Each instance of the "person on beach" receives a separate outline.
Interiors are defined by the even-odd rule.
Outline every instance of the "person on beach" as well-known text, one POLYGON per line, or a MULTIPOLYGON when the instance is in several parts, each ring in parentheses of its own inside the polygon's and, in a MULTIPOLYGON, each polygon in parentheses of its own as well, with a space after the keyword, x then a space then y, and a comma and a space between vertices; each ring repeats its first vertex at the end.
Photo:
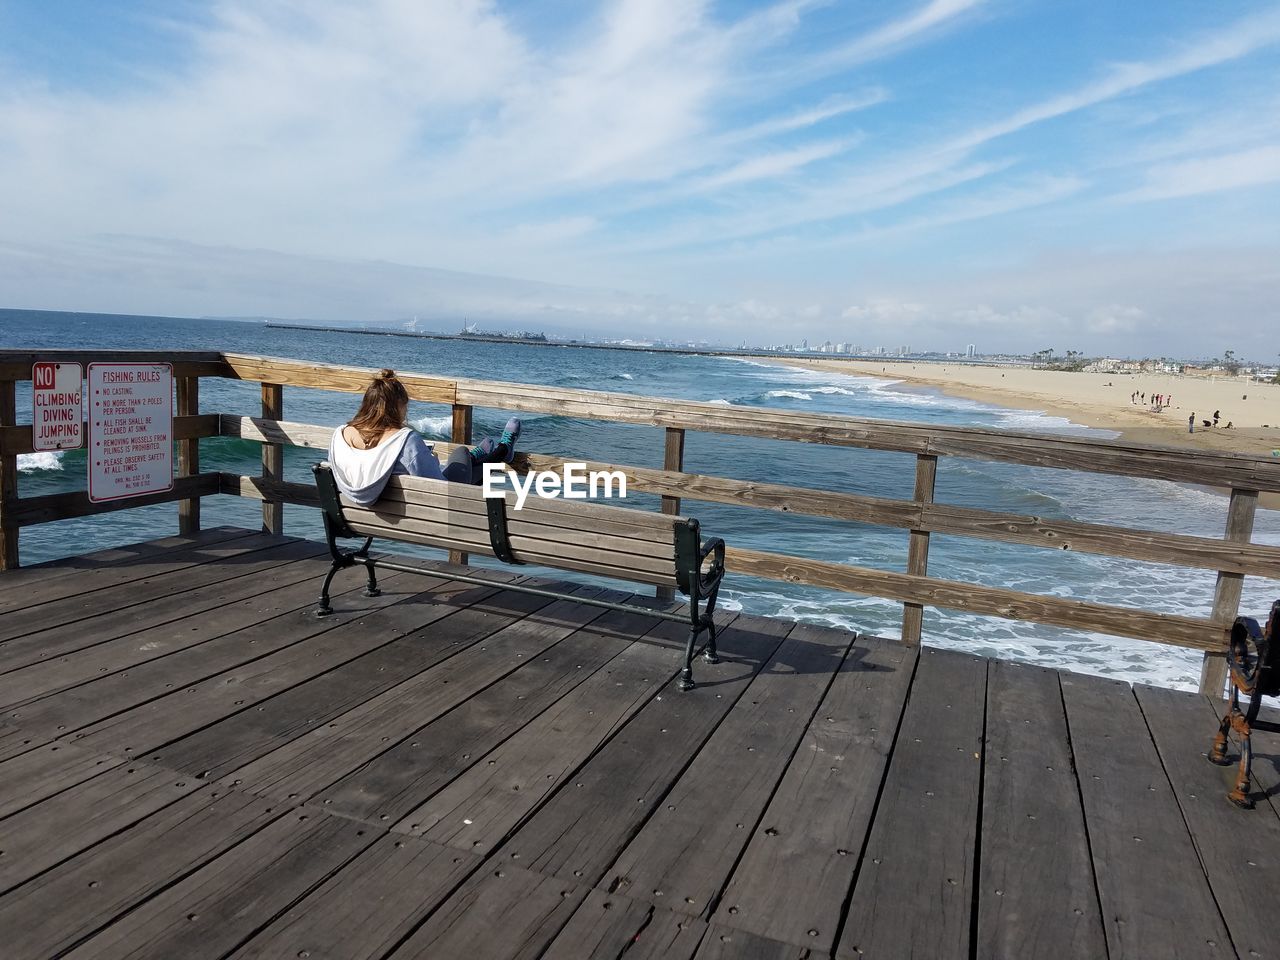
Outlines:
POLYGON ((356 504, 366 506, 377 500, 391 475, 406 475, 470 484, 482 483, 482 464, 492 462, 510 463, 514 456, 514 447, 521 430, 521 420, 511 417, 499 439, 487 437, 475 446, 457 446, 442 467, 430 444, 414 429, 406 425, 409 397, 403 384, 391 369, 383 369, 366 389, 359 410, 351 421, 335 430, 331 440, 328 457, 338 489, 356 504))
POLYGON ((1194 433, 1195 414, 1196 413, 1192 412, 1189 417, 1188 423, 1189 425, 1189 433, 1194 433))
POLYGON ((1212 418, 1213 422, 1213 426, 1216 428, 1218 426, 1220 415, 1220 411, 1215 410, 1212 418))

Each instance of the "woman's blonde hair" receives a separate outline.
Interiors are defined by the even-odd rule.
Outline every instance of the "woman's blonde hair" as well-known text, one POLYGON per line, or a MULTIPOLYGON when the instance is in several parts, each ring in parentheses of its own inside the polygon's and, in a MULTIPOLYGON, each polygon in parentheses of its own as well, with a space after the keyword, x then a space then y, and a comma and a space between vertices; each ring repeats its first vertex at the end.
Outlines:
POLYGON ((348 424, 358 432, 367 446, 375 445, 385 431, 404 427, 403 414, 409 399, 406 388, 391 369, 382 369, 365 391, 361 405, 355 416, 348 424))

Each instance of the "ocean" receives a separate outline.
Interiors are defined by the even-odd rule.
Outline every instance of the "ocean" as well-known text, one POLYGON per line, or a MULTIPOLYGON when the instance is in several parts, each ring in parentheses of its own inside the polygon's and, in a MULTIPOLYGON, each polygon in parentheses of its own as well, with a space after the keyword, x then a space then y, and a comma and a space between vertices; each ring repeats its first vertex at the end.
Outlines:
MULTIPOLYGON (((817 413, 1057 434, 1110 436, 1031 409, 1009 410, 901 384, 888 367, 880 378, 795 369, 736 358, 426 339, 276 328, 253 322, 0 310, 0 346, 12 349, 51 347, 166 350, 223 350, 421 373, 551 385, 817 413)), ((1006 512, 1221 538, 1228 501, 1211 491, 1156 481, 945 458, 938 464, 937 501, 1006 512)), ((934 534, 928 568, 933 576, 1062 597, 1197 616, 1211 610, 1215 578, 1213 572, 934 534)), ((1200 653, 1134 640, 929 608, 924 615, 924 641, 937 646, 1176 688, 1196 689, 1200 653)), ((913 486, 914 456, 689 432, 685 441, 687 471, 909 500, 913 486)), ((704 532, 736 545, 896 571, 906 569, 906 531, 686 500, 684 512, 701 520, 704 532)), ((892 637, 899 635, 901 607, 895 602, 730 575, 721 596, 725 607, 892 637)), ((660 468, 664 440, 659 429, 543 414, 526 416, 521 447, 541 453, 660 468)), ((176 533, 176 506, 168 504, 24 528, 21 535, 22 562, 28 564, 176 533)), ((23 497, 85 488, 84 452, 20 456, 19 485, 23 497)), ((333 426, 350 418, 358 401, 354 395, 286 387, 284 419, 333 426)), ((251 474, 260 471, 260 445, 231 438, 201 440, 201 468, 251 474)), ((201 386, 201 411, 260 415, 258 385, 206 379, 201 386)), ((261 517, 259 502, 219 496, 203 501, 203 523, 257 527, 261 517)), ((413 403, 409 418, 427 438, 447 439, 450 420, 447 406, 413 403)), ((1247 578, 1241 610, 1258 617, 1280 596, 1280 581, 1247 578)), ((286 533, 317 538, 322 534, 317 511, 291 505, 285 509, 286 533)), ((306 483, 321 452, 286 447, 285 478, 306 483)), ((1254 541, 1280 545, 1280 512, 1259 510, 1254 541)), ((481 409, 475 412, 476 435, 500 430, 507 412, 481 409)), ((19 388, 19 419, 30 421, 30 393, 19 388)), ((632 494, 638 504, 653 505, 657 498, 632 494)))

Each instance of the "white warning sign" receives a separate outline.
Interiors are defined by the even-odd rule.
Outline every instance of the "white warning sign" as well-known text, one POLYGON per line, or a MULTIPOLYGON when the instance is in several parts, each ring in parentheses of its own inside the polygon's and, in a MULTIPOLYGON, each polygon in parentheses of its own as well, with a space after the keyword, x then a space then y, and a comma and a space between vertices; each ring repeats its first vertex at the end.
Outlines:
POLYGON ((173 442, 172 367, 167 363, 90 363, 88 370, 89 427, 88 486, 90 500, 96 502, 120 499, 173 489, 173 442))
POLYGON ((82 445, 82 385, 83 369, 79 363, 57 362, 38 362, 33 365, 32 384, 32 438, 34 451, 47 451, 75 449, 82 445))

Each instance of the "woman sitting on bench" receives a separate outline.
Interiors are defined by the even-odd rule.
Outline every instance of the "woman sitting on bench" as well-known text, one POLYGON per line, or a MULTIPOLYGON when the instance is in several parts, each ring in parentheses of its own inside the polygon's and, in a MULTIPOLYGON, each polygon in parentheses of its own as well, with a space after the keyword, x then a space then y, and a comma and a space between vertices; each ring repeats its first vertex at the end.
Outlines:
POLYGON ((511 463, 521 427, 520 419, 509 419, 500 438, 487 437, 473 447, 457 446, 443 468, 428 441, 405 423, 409 401, 405 387, 392 370, 384 368, 367 388, 356 416, 346 424, 336 429, 331 440, 328 458, 338 489, 357 505, 368 506, 377 500, 391 475, 407 475, 472 484, 482 482, 481 464, 491 462, 511 463))

